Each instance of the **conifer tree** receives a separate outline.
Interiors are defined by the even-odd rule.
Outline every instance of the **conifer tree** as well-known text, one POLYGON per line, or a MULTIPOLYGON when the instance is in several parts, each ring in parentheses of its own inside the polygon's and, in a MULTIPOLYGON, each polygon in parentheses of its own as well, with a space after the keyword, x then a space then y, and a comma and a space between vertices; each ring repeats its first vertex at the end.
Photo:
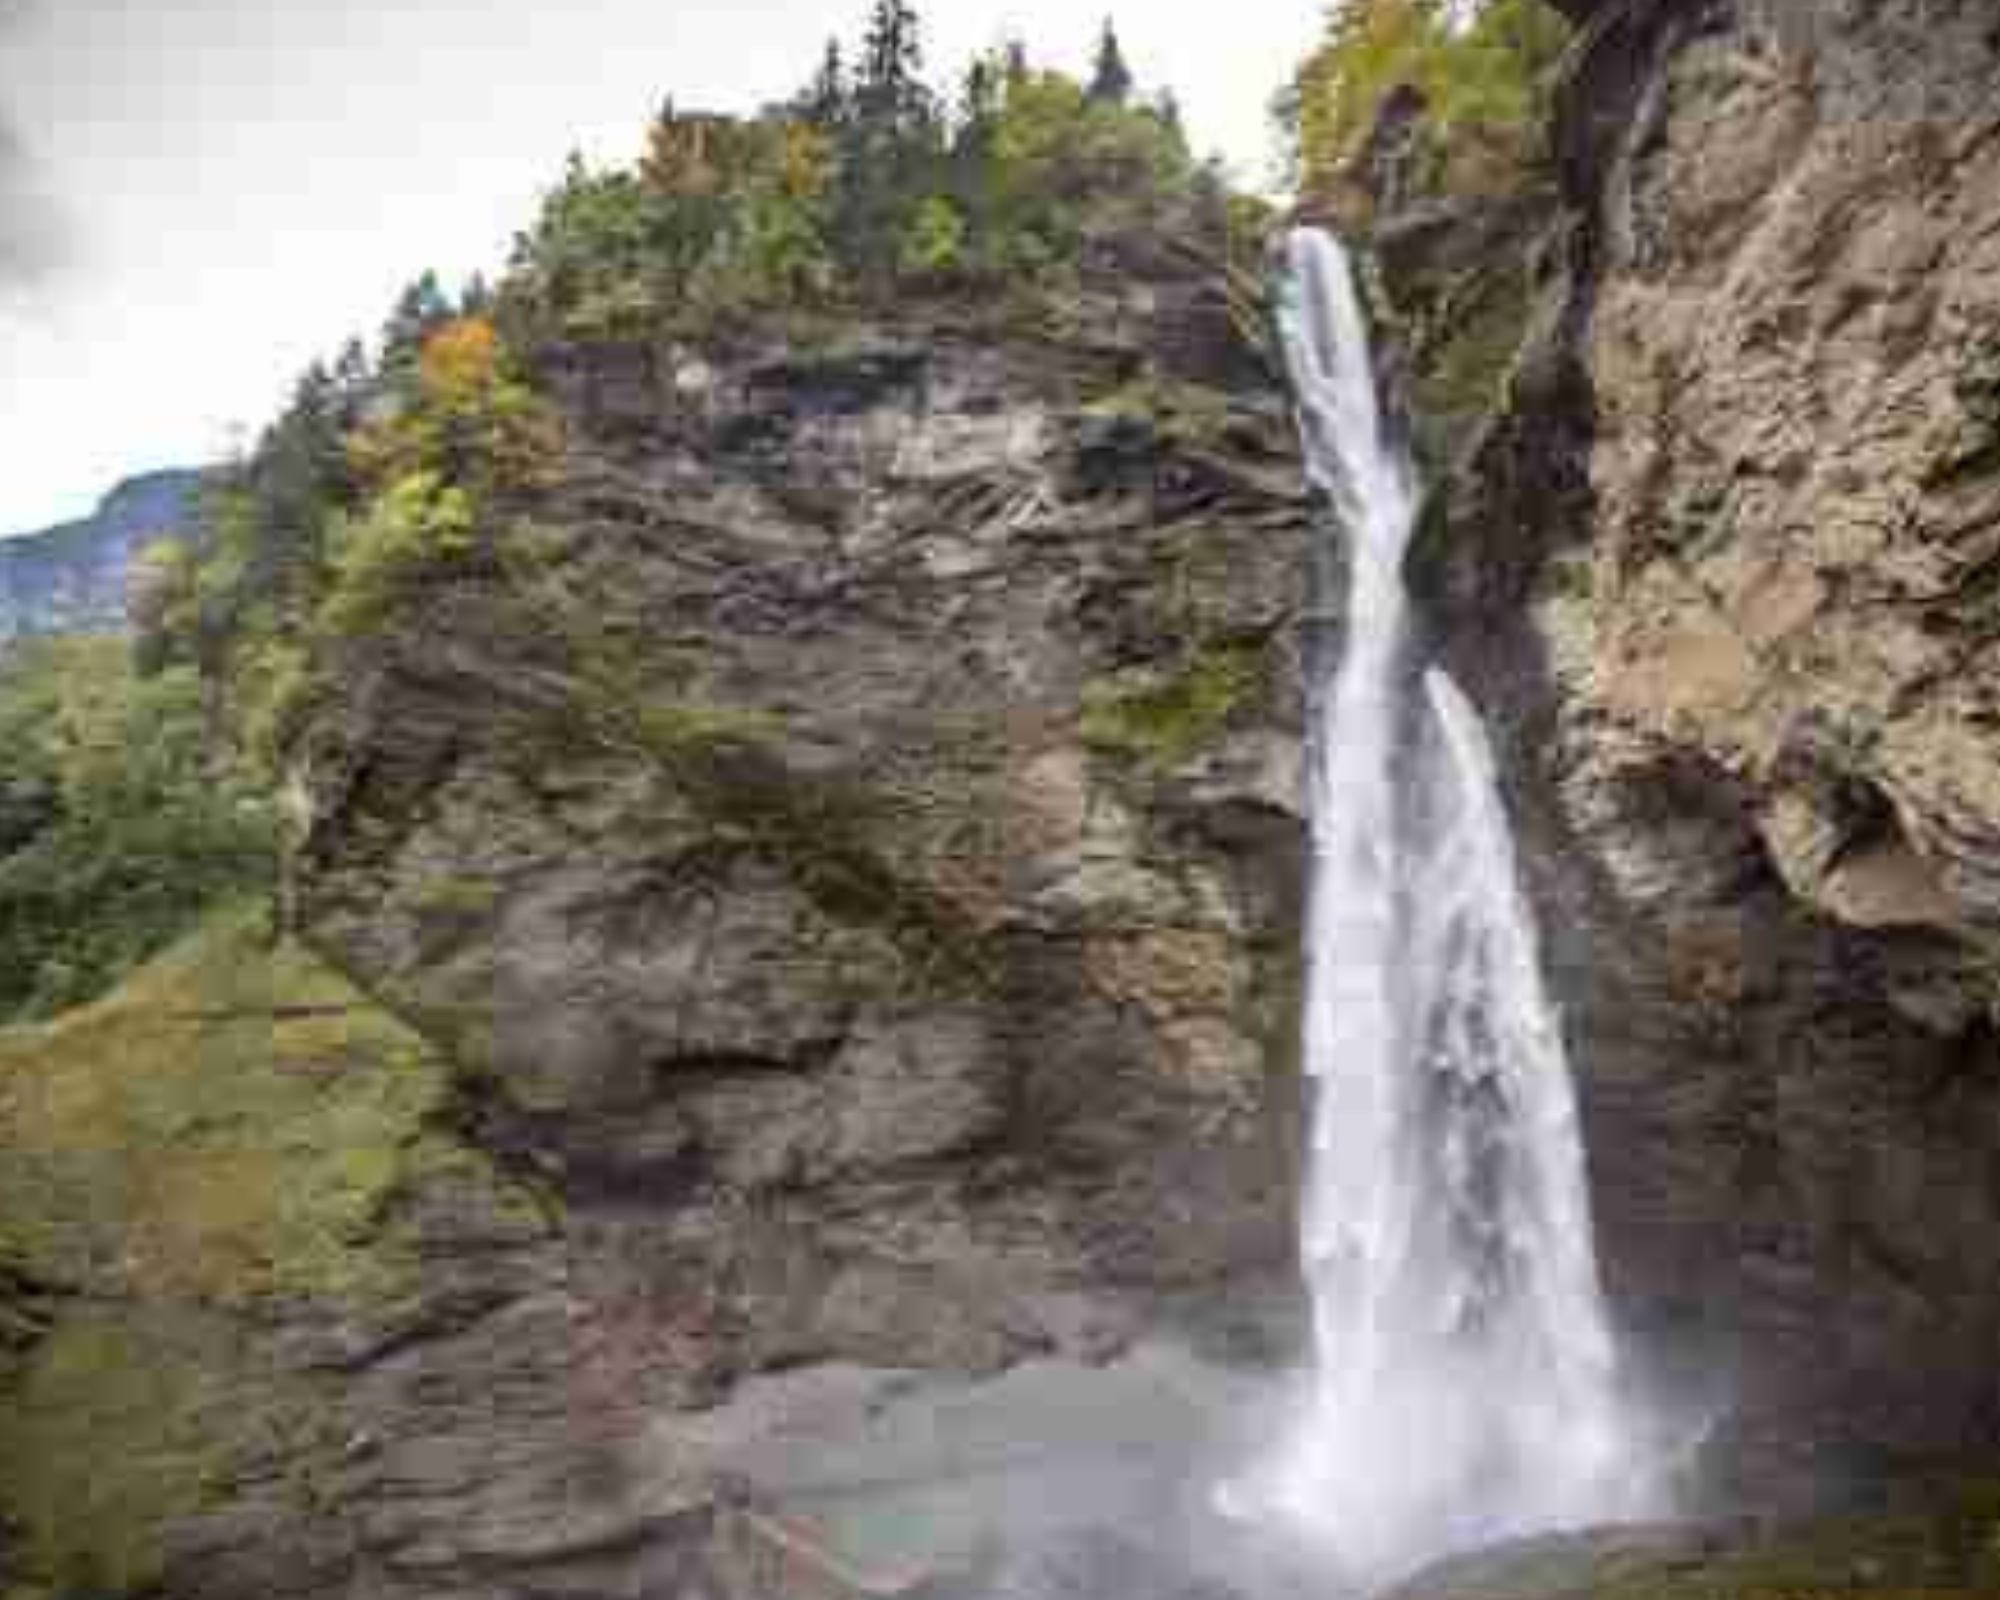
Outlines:
POLYGON ((896 245, 925 198, 936 193, 944 179, 939 117, 932 96, 921 75, 923 57, 920 24, 911 0, 877 0, 851 93, 851 112, 840 131, 834 244, 843 258, 857 264, 863 277, 886 283, 893 276, 897 259, 896 245))
POLYGON ((1001 111, 1001 81, 992 61, 983 55, 973 61, 967 72, 961 95, 955 151, 962 163, 984 160, 990 148, 993 132, 1001 111))
POLYGON ((459 296, 458 315, 465 317, 485 317, 492 312, 495 301, 494 291, 482 272, 475 272, 467 281, 459 296))
POLYGON ((873 130, 899 133, 924 120, 929 108, 929 96, 922 79, 923 57, 920 20, 909 0, 877 0, 865 43, 860 79, 855 95, 858 112, 873 130))
POLYGON ((1011 92, 1020 90, 1029 80, 1032 69, 1025 42, 1018 37, 1008 41, 1004 51, 1004 74, 1006 87, 1011 92))
POLYGON ((342 346, 334 367, 334 378, 346 415, 358 419, 374 380, 365 346, 358 337, 350 337, 342 346))
POLYGON ((826 132, 833 132, 845 122, 850 102, 850 93, 845 60, 838 40, 829 40, 819 70, 801 98, 800 110, 806 121, 826 132))
POLYGON ((398 382, 405 381, 414 375, 418 353, 429 334, 454 314, 454 309, 435 272, 427 270, 401 294, 383 332, 382 368, 385 375, 398 382))
POLYGON ((1127 63, 1113 22, 1108 18, 1104 25, 1093 77, 1088 93, 1092 103, 1122 106, 1127 103, 1134 87, 1134 77, 1127 63))

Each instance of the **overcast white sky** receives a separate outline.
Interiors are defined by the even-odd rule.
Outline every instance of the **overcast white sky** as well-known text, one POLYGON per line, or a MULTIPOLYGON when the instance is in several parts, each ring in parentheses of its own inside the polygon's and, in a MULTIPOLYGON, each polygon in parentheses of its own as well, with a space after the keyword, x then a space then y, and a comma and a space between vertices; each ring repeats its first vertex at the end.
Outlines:
MULTIPOLYGON (((85 512, 115 479, 154 466, 209 461, 270 415, 295 374, 354 332, 373 332, 397 289, 427 265, 453 280, 494 268, 572 146, 599 160, 629 159, 661 97, 711 109, 748 109, 791 92, 809 73, 828 34, 857 35, 868 0, 151 0, 0 0, 0 373, 0 531, 20 532, 85 512), (56 199, 68 225, 55 271, 17 271, 28 193, 56 199), (9 125, 26 161, 8 160, 9 125)), ((1128 0, 1116 18, 1144 87, 1175 87, 1198 145, 1224 152, 1245 178, 1269 176, 1268 101, 1317 31, 1325 0, 1128 0)), ((921 0, 935 72, 953 76, 968 53, 1018 31, 1042 61, 1084 69, 1106 0, 921 0)))

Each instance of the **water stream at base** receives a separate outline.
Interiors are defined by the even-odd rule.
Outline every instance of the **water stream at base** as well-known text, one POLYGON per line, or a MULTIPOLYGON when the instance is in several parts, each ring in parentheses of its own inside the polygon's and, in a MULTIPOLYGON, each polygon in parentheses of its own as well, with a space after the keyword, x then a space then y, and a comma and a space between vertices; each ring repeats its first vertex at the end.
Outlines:
POLYGON ((1626 1396, 1597 1273, 1581 1131, 1558 1019, 1546 991, 1488 739, 1477 711, 1445 672, 1412 661, 1402 565, 1421 499, 1413 462, 1385 419, 1350 261, 1333 237, 1308 229, 1292 236, 1282 321, 1308 469, 1331 504, 1346 562, 1344 625, 1337 649, 1316 648, 1310 674, 1312 858, 1303 1049, 1314 1097, 1300 1248, 1314 1315, 1314 1377, 1295 1429, 1261 1466, 1222 1492, 1233 1516, 1288 1523, 1324 1547, 1356 1581, 1385 1583, 1436 1557, 1527 1534, 1657 1516, 1661 1510, 1643 1429, 1626 1396))

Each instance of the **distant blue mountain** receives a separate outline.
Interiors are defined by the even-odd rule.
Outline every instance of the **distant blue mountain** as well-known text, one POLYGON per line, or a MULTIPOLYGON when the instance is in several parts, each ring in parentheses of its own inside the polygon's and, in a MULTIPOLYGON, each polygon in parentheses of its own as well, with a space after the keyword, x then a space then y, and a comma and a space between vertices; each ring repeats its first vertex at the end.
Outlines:
POLYGON ((203 473, 192 470, 170 470, 135 477, 114 488, 90 518, 22 537, 0 540, 0 641, 25 634, 119 631, 126 626, 126 585, 134 556, 157 537, 186 537, 192 530, 203 473))

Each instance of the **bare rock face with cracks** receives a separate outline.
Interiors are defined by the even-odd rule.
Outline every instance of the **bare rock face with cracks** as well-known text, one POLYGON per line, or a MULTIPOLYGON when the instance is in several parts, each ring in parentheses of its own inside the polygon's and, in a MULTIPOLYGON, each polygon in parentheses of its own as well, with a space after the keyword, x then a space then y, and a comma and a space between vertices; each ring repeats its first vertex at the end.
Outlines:
MULTIPOLYGON (((304 1370, 337 1361, 341 1430, 366 1442, 322 1476, 325 1593, 367 1571, 392 1594, 531 1593, 532 1581, 651 1585, 711 1561, 735 1455, 715 1441, 858 1403, 844 1372, 993 1376, 1027 1361, 1099 1364, 1184 1307, 1218 1340, 1266 1348, 1270 1321, 1232 1286, 1286 1278, 1291 1250, 1300 848, 1296 581, 1312 520, 1282 395, 1239 334, 1206 266, 1144 257, 1102 262, 1060 335, 924 312, 846 329, 835 347, 561 348, 539 377, 570 423, 567 473, 482 572, 440 587, 346 661, 296 749, 289 786, 300 838, 289 897, 312 947, 451 1057, 453 1134, 539 1198, 547 1232, 501 1249, 441 1215, 416 1302, 346 1309, 333 1327, 276 1334, 304 1370)), ((254 1495, 181 1534, 190 1594, 320 1593, 276 1576, 254 1495)))

